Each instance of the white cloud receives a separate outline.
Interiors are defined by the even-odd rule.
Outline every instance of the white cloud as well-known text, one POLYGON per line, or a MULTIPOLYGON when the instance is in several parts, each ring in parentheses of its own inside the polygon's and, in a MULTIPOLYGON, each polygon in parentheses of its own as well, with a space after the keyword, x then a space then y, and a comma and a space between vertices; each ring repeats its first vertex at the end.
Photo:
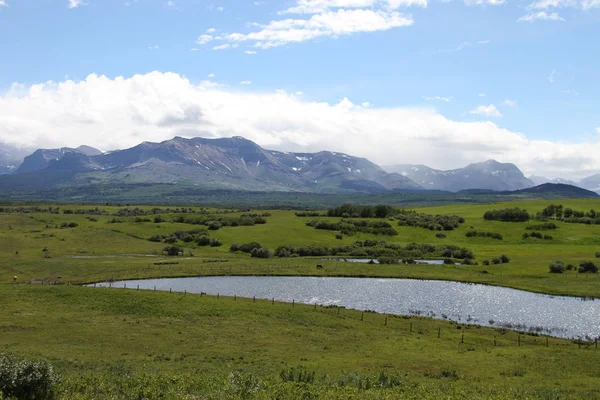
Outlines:
POLYGON ((517 105, 517 101, 508 99, 506 99, 502 104, 507 107, 516 107, 517 105))
POLYGON ((486 95, 487 94, 481 93, 477 96, 482 97, 486 97, 486 95))
POLYGON ((552 84, 555 82, 556 76, 557 71, 554 68, 547 78, 548 82, 552 84))
POLYGON ((255 51, 250 50, 246 50, 244 53, 248 55, 254 55, 258 53, 255 51))
POLYGON ((445 102, 447 103, 451 102, 453 98, 452 96, 448 97, 443 97, 439 96, 427 97, 426 96, 422 97, 426 100, 428 100, 432 101, 432 100, 445 102))
POLYGON ((565 18, 560 17, 558 13, 551 13, 549 14, 543 11, 539 12, 536 12, 525 15, 519 18, 517 22, 534 22, 535 20, 558 21, 565 21, 565 18))
POLYGON ((255 47, 266 49, 292 43, 302 42, 325 36, 338 37, 363 32, 371 32, 388 30, 393 28, 409 26, 413 24, 412 16, 402 14, 397 12, 375 11, 363 9, 351 10, 340 9, 336 11, 312 15, 309 19, 289 19, 273 21, 266 25, 257 25, 261 30, 245 34, 239 33, 233 33, 223 36, 222 39, 231 42, 252 42, 255 47))
POLYGON ((176 5, 177 4, 173 1, 168 1, 167 4, 168 7, 175 7, 176 5))
POLYGON ((198 35, 197 42, 198 44, 203 45, 210 42, 214 40, 214 37, 211 35, 207 34, 203 34, 199 36, 198 35))
POLYGON ((6 0, 0 0, 0 6, 4 7, 8 7, 8 4, 4 1, 6 0))
POLYGON ((297 0, 296 5, 278 13, 281 14, 312 14, 323 13, 338 9, 379 8, 393 10, 403 7, 418 6, 423 7, 427 7, 427 0, 297 0))
POLYGON ((595 129, 596 133, 600 134, 600 127, 599 127, 595 129))
POLYGON ((505 0, 464 0, 465 5, 470 6, 483 6, 487 5, 494 6, 503 5, 505 2, 505 0))
POLYGON ((251 85, 252 83, 252 81, 250 80, 243 80, 245 81, 241 81, 240 84, 243 85, 251 85))
POLYGON ((208 78, 212 78, 211 79, 215 77, 216 75, 214 73, 210 73, 209 75, 208 73, 208 78))
POLYGON ((545 9, 545 10, 553 8, 576 8, 585 10, 589 10, 593 8, 600 8, 600 0, 537 0, 530 4, 527 8, 531 10, 536 9, 545 9))
POLYGON ((195 52, 199 49, 194 47, 189 49, 191 50, 189 51, 194 52, 195 52))
POLYGON ((151 50, 155 50, 161 48, 157 45, 154 45, 147 47, 151 50))
POLYGON ((502 116, 500 112, 496 107, 495 105, 491 104, 487 105, 480 105, 474 109, 468 112, 468 114, 485 116, 488 117, 500 117, 502 116))
POLYGON ((209 34, 215 33, 216 31, 216 29, 214 28, 210 28, 205 31, 209 34))
POLYGON ((25 144, 41 147, 77 146, 85 143, 106 150, 134 146, 143 141, 161 141, 177 135, 215 137, 239 135, 255 141, 266 148, 295 151, 333 150, 368 158, 380 164, 407 163, 426 163, 435 168, 448 169, 491 158, 506 162, 514 162, 528 174, 575 179, 600 171, 600 142, 573 143, 532 140, 522 134, 504 129, 489 121, 460 122, 451 120, 430 109, 399 107, 382 108, 356 106, 347 98, 336 104, 308 101, 293 93, 279 91, 274 93, 240 92, 208 82, 193 84, 178 74, 153 72, 128 78, 91 75, 82 81, 49 82, 32 85, 14 85, 0 96, 0 140, 12 144, 25 144))
POLYGON ((83 5, 85 5, 87 4, 82 1, 84 0, 69 0, 68 3, 68 7, 69 9, 76 8, 83 5))
POLYGON ((224 11, 224 7, 220 6, 221 7, 217 7, 216 10, 220 12, 224 11))
POLYGON ((217 51, 220 50, 226 50, 226 49, 238 47, 238 45, 236 44, 231 45, 233 44, 226 43, 226 44, 217 45, 212 48, 212 49, 217 51))

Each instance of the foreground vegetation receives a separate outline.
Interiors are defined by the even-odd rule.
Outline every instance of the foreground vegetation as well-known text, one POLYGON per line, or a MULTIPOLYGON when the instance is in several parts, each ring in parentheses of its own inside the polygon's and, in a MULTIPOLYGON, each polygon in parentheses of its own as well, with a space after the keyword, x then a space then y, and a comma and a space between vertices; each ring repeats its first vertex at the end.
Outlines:
POLYGON ((17 358, 46 359, 61 378, 55 385, 55 397, 62 399, 254 398, 260 399, 277 398, 399 398, 422 399, 456 398, 485 399, 538 398, 597 398, 600 394, 597 383, 600 354, 593 346, 586 348, 568 340, 525 335, 503 329, 486 328, 416 317, 394 317, 343 309, 240 299, 160 292, 56 286, 2 284, 0 288, 0 302, 4 305, 0 314, 0 352, 10 352, 17 358))
MULTIPOLYGON (((454 205, 405 210, 385 206, 364 217, 357 209, 344 215, 322 210, 302 211, 161 207, 58 205, 11 205, 0 208, 0 355, 0 372, 0 399, 13 392, 3 388, 3 369, 26 371, 21 359, 47 360, 60 378, 52 381, 51 396, 62 399, 199 398, 374 398, 458 398, 480 399, 538 398, 600 398, 597 368, 600 356, 594 345, 513 332, 416 317, 397 317, 340 309, 196 295, 79 287, 75 284, 134 278, 211 275, 297 275, 398 277, 454 280, 507 286, 539 292, 600 298, 600 275, 595 267, 600 256, 600 225, 562 221, 555 212, 539 221, 508 222, 482 218, 488 210, 520 209, 535 217, 551 204, 543 200, 479 205, 454 205), (333 260, 348 257, 379 258, 384 264, 356 264, 333 260), (445 265, 410 264, 419 257, 447 259, 445 265)), ((561 200, 562 209, 583 210, 600 209, 600 200, 561 200)))

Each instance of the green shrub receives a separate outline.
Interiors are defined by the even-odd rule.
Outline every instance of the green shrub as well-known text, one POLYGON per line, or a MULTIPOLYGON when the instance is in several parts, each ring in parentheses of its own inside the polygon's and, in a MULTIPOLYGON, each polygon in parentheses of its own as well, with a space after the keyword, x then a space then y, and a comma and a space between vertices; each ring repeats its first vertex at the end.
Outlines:
POLYGON ((55 391, 59 381, 58 375, 54 373, 53 366, 44 361, 18 360, 14 356, 6 354, 0 354, 0 399, 4 396, 21 400, 49 400, 55 398, 55 391))
POLYGON ((581 273, 596 273, 598 272, 598 268, 594 263, 589 261, 587 261, 580 263, 580 264, 578 272, 581 273))
POLYGON ((549 272, 552 273, 563 273, 565 269, 564 264, 563 262, 559 261, 555 261, 549 265, 549 272))

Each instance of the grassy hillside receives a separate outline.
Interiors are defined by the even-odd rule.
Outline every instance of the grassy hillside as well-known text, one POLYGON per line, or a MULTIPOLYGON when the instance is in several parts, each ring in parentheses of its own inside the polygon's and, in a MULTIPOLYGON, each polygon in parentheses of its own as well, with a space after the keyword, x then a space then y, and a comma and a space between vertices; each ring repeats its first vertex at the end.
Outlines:
MULTIPOLYGON (((434 232, 423 228, 398 226, 392 221, 398 236, 379 236, 361 233, 336 239, 337 232, 314 229, 306 225, 307 219, 339 222, 340 218, 299 218, 291 211, 271 211, 265 225, 226 227, 210 232, 210 237, 222 241, 222 247, 200 247, 192 243, 177 242, 187 250, 181 257, 165 257, 161 253, 166 244, 147 241, 154 235, 207 228, 203 226, 170 222, 180 215, 193 215, 170 212, 158 215, 166 222, 154 223, 154 214, 135 217, 114 216, 121 209, 114 207, 98 207, 105 215, 63 214, 65 210, 94 210, 89 206, 62 206, 59 214, 15 212, 0 214, 0 282, 10 282, 14 274, 22 281, 39 281, 44 279, 61 282, 82 283, 113 279, 177 276, 248 274, 402 277, 458 280, 507 286, 545 293, 600 297, 600 274, 580 274, 575 271, 567 271, 563 274, 548 274, 548 264, 557 260, 576 265, 585 260, 595 261, 595 252, 600 251, 600 225, 571 224, 556 222, 558 229, 548 232, 553 240, 521 239, 527 227, 538 222, 514 223, 482 220, 483 213, 491 209, 517 206, 532 212, 541 211, 549 201, 525 201, 478 205, 458 205, 424 208, 417 211, 433 214, 454 214, 464 217, 466 222, 457 229, 445 233, 445 238, 437 238, 434 232), (404 246, 409 243, 452 244, 467 248, 473 252, 479 265, 465 266, 398 265, 361 265, 309 258, 255 259, 246 254, 229 252, 230 244, 255 241, 273 251, 280 245, 303 245, 320 244, 335 246, 350 244, 357 240, 382 240, 404 246), (502 234, 503 240, 478 237, 466 237, 466 233, 472 230, 502 234), (483 266, 482 262, 504 254, 512 260, 507 264, 483 266), (78 227, 61 229, 61 223, 76 222, 78 227), (315 263, 324 264, 324 269, 315 269, 315 263), (164 260, 177 264, 163 265, 164 260)), ((564 200, 561 204, 579 210, 600 209, 600 200, 564 200)), ((216 214, 217 210, 205 210, 215 216, 235 217, 242 213, 216 214)))
MULTIPOLYGON (((63 377, 58 398, 70 399, 191 398, 374 398, 459 398, 480 399, 544 398, 599 398, 597 365, 600 355, 596 349, 567 340, 519 334, 508 330, 462 325, 453 322, 412 317, 393 317, 359 311, 197 295, 78 287, 74 284, 115 279, 178 276, 242 274, 405 277, 455 280, 488 283, 550 293, 600 297, 600 274, 548 273, 548 263, 558 260, 574 264, 593 259, 600 248, 600 225, 556 223, 559 228, 550 232, 552 240, 521 238, 527 227, 539 222, 515 223, 482 220, 486 210, 518 206, 534 213, 549 205, 549 201, 526 201, 479 205, 455 205, 417 210, 431 214, 457 214, 466 221, 442 239, 429 229, 393 225, 398 236, 380 236, 362 233, 336 238, 339 232, 315 229, 306 225, 308 219, 336 222, 340 217, 298 217, 291 211, 270 211, 265 223, 252 226, 228 226, 209 231, 210 237, 223 242, 221 247, 199 246, 179 240, 172 244, 186 248, 182 256, 168 257, 161 252, 167 244, 148 241, 152 236, 208 228, 204 226, 172 222, 182 217, 234 218, 249 211, 163 208, 147 215, 151 208, 61 205, 40 206, 43 210, 24 208, 0 212, 0 352, 49 360, 63 377), (359 240, 382 240, 405 247, 410 242, 457 245, 472 250, 479 265, 384 265, 352 264, 307 257, 257 259, 243 253, 230 253, 230 244, 256 241, 273 251, 280 245, 347 245, 359 240), (471 230, 501 234, 503 239, 465 236, 471 230), (511 259, 509 264, 481 265, 503 253, 511 259)), ((560 203, 577 210, 600 209, 599 200, 565 200, 560 203)))
POLYGON ((600 363, 600 353, 592 347, 585 348, 566 340, 533 336, 521 336, 508 330, 484 328, 416 317, 394 317, 348 310, 240 299, 117 289, 93 289, 70 286, 30 286, 3 284, 0 288, 0 300, 3 306, 0 316, 0 348, 18 355, 49 360, 63 376, 60 398, 341 398, 519 398, 598 398, 598 370, 589 367, 600 363), (290 371, 314 373, 314 379, 308 382, 289 382, 290 371))

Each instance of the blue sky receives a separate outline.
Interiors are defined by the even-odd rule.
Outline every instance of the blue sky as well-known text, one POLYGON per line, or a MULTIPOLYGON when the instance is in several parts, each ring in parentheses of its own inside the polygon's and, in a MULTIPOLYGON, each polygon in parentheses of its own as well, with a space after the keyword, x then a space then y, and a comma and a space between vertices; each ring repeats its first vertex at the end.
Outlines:
MULTIPOLYGON (((194 88, 204 87, 212 96, 268 96, 283 92, 293 99, 294 107, 327 104, 333 108, 346 98, 357 114, 366 119, 367 112, 398 111, 391 118, 402 126, 395 138, 400 153, 403 139, 416 141, 415 135, 402 133, 417 125, 421 136, 448 136, 450 143, 470 147, 490 140, 502 143, 486 157, 486 145, 479 152, 466 152, 463 157, 447 157, 441 152, 429 163, 429 155, 421 154, 421 162, 448 169, 477 159, 496 158, 525 165, 527 172, 574 176, 600 170, 591 153, 574 162, 582 148, 597 144, 600 131, 600 0, 476 0, 442 2, 429 0, 280 0, 280 1, 174 0, 0 0, 0 88, 3 88, 4 112, 0 109, 0 141, 23 140, 22 128, 35 145, 70 144, 79 139, 105 148, 125 145, 145 136, 141 127, 124 123, 117 137, 127 137, 102 143, 107 118, 82 138, 64 133, 75 128, 43 134, 43 124, 65 115, 65 110, 47 108, 36 122, 21 120, 28 106, 34 114, 41 104, 33 100, 32 89, 49 80, 41 91, 59 104, 64 100, 59 84, 73 81, 79 100, 95 96, 88 78, 90 75, 104 76, 113 85, 117 77, 130 81, 134 75, 163 80, 165 75, 149 75, 153 71, 174 73, 194 88), (505 144, 514 134, 523 138, 521 145, 531 147, 518 155, 508 153, 519 150, 505 144), (398 116, 409 109, 430 115, 419 123, 398 116), (437 126, 432 120, 439 117, 455 125, 453 129, 437 126), (461 123, 466 123, 465 143, 461 138, 461 123)), ((329 121, 314 127, 315 139, 311 142, 293 139, 303 136, 307 128, 277 120, 277 128, 263 127, 270 110, 261 109, 261 122, 253 121, 251 132, 241 132, 264 145, 315 148, 332 144, 320 138, 344 133, 337 130, 340 124, 352 130, 350 120, 357 117, 341 116, 344 122, 329 121)), ((204 126, 188 126, 155 133, 155 125, 148 129, 148 139, 163 139, 174 133, 208 132, 206 126, 217 126, 214 120, 204 126)), ((419 160, 414 151, 427 145, 410 145, 411 154, 397 158, 391 154, 364 153, 382 163, 419 160)), ((235 133, 232 126, 208 129, 213 136, 235 133)), ((339 150, 360 153, 360 132, 353 132, 357 144, 339 150)), ((87 104, 97 115, 109 112, 103 105, 87 104)), ((378 143, 395 133, 381 126, 378 143)), ((178 100, 191 97, 182 93, 163 94, 178 100)), ((205 116, 208 99, 197 100, 205 116)), ((231 117, 241 123, 245 118, 233 110, 231 117)), ((191 104, 178 105, 184 114, 191 104)))

